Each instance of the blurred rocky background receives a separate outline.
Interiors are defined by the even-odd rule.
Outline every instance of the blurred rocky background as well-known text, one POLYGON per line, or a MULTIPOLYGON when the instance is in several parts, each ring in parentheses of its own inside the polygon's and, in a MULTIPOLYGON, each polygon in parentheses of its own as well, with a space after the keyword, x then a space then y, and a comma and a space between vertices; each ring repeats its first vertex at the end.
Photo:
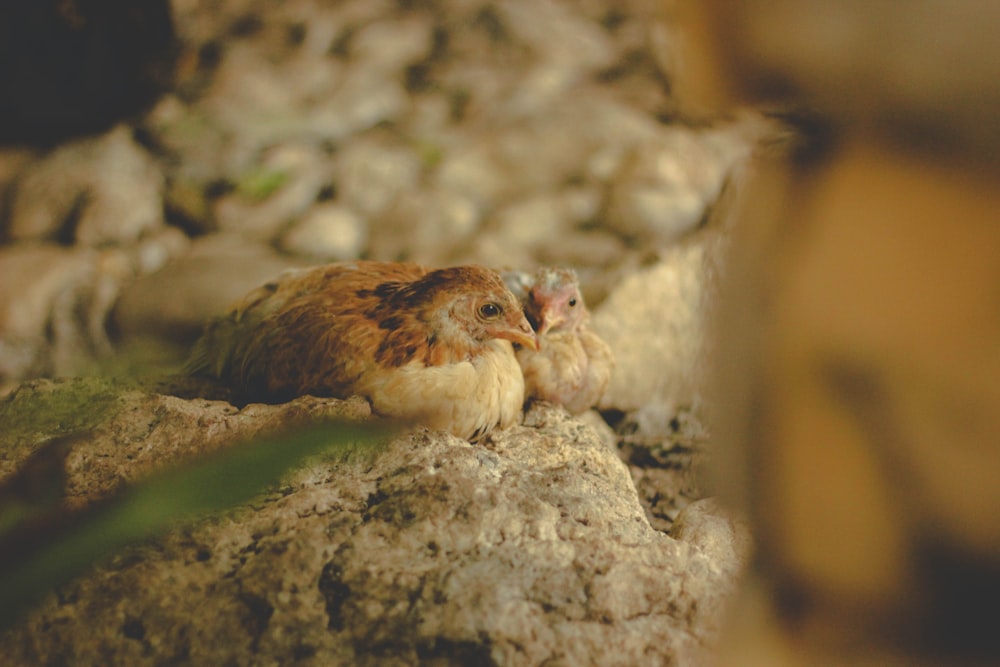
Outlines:
POLYGON ((70 0, 7 13, 4 27, 45 25, 45 39, 4 42, 11 57, 7 85, 23 103, 0 106, 8 147, 0 152, 0 374, 7 418, 29 415, 7 431, 0 461, 8 475, 46 438, 88 428, 94 434, 69 457, 67 497, 86 506, 162 465, 312 415, 356 410, 303 403, 240 410, 188 383, 130 385, 176 372, 203 321, 286 267, 358 258, 405 259, 433 265, 477 262, 496 267, 568 266, 577 269, 598 332, 610 343, 619 364, 600 409, 575 420, 541 405, 516 429, 480 452, 446 438, 415 435, 401 441, 374 470, 313 468, 236 519, 213 523, 115 561, 49 599, 30 621, 6 635, 4 652, 21 665, 81 655, 82 664, 158 664, 163 658, 196 664, 285 662, 290 655, 307 664, 542 664, 697 664, 719 632, 724 607, 748 549, 739 525, 703 496, 694 468, 712 452, 712 435, 702 419, 706 311, 720 276, 727 200, 766 124, 751 112, 694 113, 678 92, 682 39, 672 2, 405 0, 181 0, 135 3, 70 0), (214 626, 191 614, 211 599, 214 626), (70 64, 49 59, 45 45, 59 45, 70 64))
MULTIPOLYGON (((47 148, 11 147, 0 156, 3 244, 0 256, 0 379, 8 388, 20 380, 149 362, 175 363, 204 321, 251 287, 292 265, 359 258, 408 259, 433 265, 469 262, 516 268, 544 263, 576 267, 601 331, 610 337, 638 336, 634 345, 619 344, 623 369, 606 406, 632 412, 656 393, 674 405, 690 404, 692 325, 699 309, 704 242, 697 236, 727 180, 748 153, 757 126, 750 118, 685 118, 673 92, 679 42, 665 3, 457 2, 176 2, 172 6, 177 39, 169 53, 177 68, 173 84, 149 111, 102 132, 47 148), (655 372, 642 366, 655 358, 670 364, 655 372), (671 315, 655 320, 663 302, 671 302, 671 315)), ((100 27, 79 15, 80 31, 100 27)), ((43 98, 42 106, 62 109, 59 99, 43 98)), ((87 99, 111 93, 97 87, 87 99)))

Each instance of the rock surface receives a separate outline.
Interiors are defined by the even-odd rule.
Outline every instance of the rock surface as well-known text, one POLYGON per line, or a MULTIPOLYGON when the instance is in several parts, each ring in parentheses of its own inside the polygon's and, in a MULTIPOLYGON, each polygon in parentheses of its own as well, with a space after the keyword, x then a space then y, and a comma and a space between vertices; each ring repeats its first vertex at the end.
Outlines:
POLYGON ((601 408, 615 408, 626 411, 637 410, 647 405, 661 405, 669 412, 690 404, 696 398, 703 373, 705 336, 706 276, 711 269, 705 246, 700 243, 690 243, 664 252, 656 264, 628 276, 617 285, 594 313, 592 328, 612 347, 617 364, 608 389, 601 403, 601 408))
MULTIPOLYGON (((702 550, 710 541, 701 530, 691 541, 674 539, 650 527, 626 467, 593 429, 557 408, 538 406, 529 413, 525 422, 478 446, 426 429, 396 438, 371 459, 317 460, 250 505, 128 551, 57 591, 19 626, 0 637, 5 664, 151 665, 174 661, 192 665, 301 663, 318 665, 449 664, 584 664, 625 665, 698 664, 715 635, 734 575, 702 550)), ((0 407, 37 405, 60 395, 63 406, 84 395, 95 407, 88 424, 62 424, 91 429, 91 438, 77 446, 68 464, 70 493, 79 503, 105 496, 119 484, 179 457, 309 417, 336 415, 364 418, 366 403, 303 398, 281 406, 250 405, 240 411, 224 401, 190 400, 155 391, 186 392, 191 387, 117 388, 96 380, 62 383, 40 382, 24 386, 0 407)), ((33 447, 16 428, 5 449, 4 473, 33 447)))

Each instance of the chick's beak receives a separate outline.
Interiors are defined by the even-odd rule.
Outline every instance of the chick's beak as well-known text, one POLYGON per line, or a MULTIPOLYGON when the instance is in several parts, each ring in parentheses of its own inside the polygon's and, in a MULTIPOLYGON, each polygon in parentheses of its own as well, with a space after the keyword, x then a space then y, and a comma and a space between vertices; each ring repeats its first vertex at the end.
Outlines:
POLYGON ((551 329, 566 322, 566 318, 560 314, 553 313, 551 309, 545 308, 542 313, 537 334, 541 336, 546 334, 551 329))
POLYGON ((522 315, 519 321, 501 332, 498 337, 506 339, 536 351, 539 349, 539 342, 537 336, 525 317, 522 315))

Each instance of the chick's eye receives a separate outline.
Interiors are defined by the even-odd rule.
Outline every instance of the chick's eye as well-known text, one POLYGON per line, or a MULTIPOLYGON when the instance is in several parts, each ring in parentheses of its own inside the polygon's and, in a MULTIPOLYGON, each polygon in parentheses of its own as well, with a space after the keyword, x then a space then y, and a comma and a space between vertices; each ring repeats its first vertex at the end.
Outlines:
POLYGON ((571 298, 568 302, 568 304, 570 307, 574 307, 577 303, 577 299, 575 298, 571 298))
POLYGON ((498 304, 490 302, 491 303, 486 303, 480 306, 478 312, 483 319, 490 320, 498 318, 502 314, 502 309, 498 304))

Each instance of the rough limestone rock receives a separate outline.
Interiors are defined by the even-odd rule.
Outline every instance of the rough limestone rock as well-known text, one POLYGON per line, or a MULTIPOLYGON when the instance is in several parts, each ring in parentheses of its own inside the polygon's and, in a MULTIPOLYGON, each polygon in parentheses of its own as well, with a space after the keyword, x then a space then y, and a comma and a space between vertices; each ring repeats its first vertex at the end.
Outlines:
MULTIPOLYGON (((65 664, 318 665, 502 664, 507 665, 700 665, 733 580, 694 544, 650 528, 625 465, 592 428, 556 408, 539 405, 528 414, 525 423, 477 445, 423 429, 398 437, 364 460, 318 460, 252 504, 130 550, 65 586, 0 639, 5 665, 65 664)), ((364 416, 365 404, 305 398, 284 405, 235 408, 224 401, 183 398, 141 388, 120 392, 99 383, 83 392, 103 396, 84 424, 59 421, 61 428, 90 427, 93 439, 70 457, 70 484, 88 499, 106 494, 108 482, 163 463, 187 449, 205 448, 300 418, 335 413, 364 416)), ((13 396, 22 411, 58 390, 81 385, 77 382, 28 384, 13 396)), ((6 471, 31 448, 25 430, 7 448, 6 471)), ((61 406, 66 415, 81 415, 70 405, 61 406)))
POLYGON ((6 427, 0 439, 0 478, 6 477, 45 439, 87 431, 87 436, 73 448, 67 460, 66 496, 72 504, 85 504, 108 496, 122 487, 164 467, 266 433, 291 427, 303 420, 330 418, 362 420, 372 415, 368 403, 359 397, 347 401, 306 397, 284 405, 250 404, 241 410, 224 400, 188 399, 183 395, 225 395, 227 391, 201 379, 183 377, 145 385, 107 378, 81 378, 70 380, 36 380, 24 383, 0 401, 0 418, 6 427))
POLYGON ((753 545, 749 526, 745 519, 735 517, 732 510, 714 498, 703 498, 688 505, 680 513, 671 528, 670 535, 676 539, 685 541, 699 548, 705 555, 710 557, 715 567, 734 574, 742 572, 746 566, 753 545))
POLYGON ((704 359, 704 331, 706 276, 710 268, 710 247, 697 240, 666 249, 656 264, 627 276, 595 311, 592 327, 609 345, 615 355, 617 366, 599 407, 631 411, 650 405, 661 407, 670 415, 677 407, 691 405, 698 397, 704 359))

